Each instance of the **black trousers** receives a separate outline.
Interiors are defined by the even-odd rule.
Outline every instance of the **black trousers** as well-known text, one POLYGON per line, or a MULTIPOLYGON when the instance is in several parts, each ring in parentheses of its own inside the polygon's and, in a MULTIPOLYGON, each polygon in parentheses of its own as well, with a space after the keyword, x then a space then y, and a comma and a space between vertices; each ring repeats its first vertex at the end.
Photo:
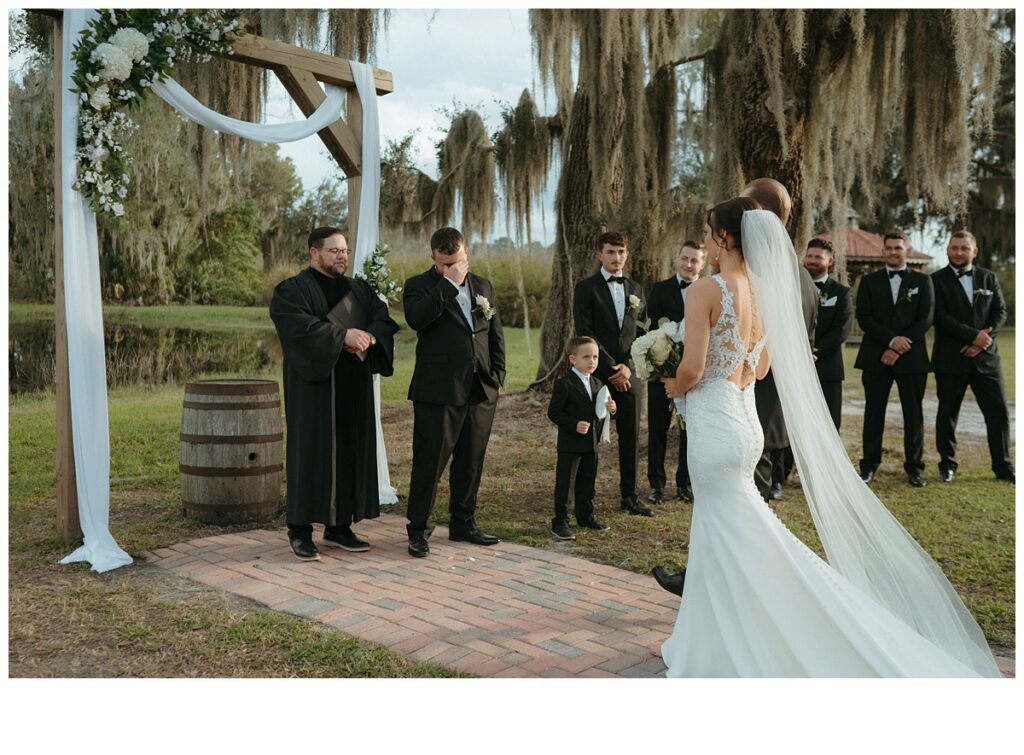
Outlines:
POLYGON ((892 384, 896 383, 901 404, 904 423, 904 448, 905 458, 904 469, 908 474, 924 472, 923 455, 924 429, 922 404, 928 373, 899 374, 887 369, 883 371, 863 371, 862 378, 865 395, 865 410, 863 430, 863 457, 860 462, 861 472, 874 471, 881 463, 883 433, 885 424, 885 415, 892 384))
POLYGON ((414 402, 413 457, 407 512, 410 535, 423 533, 427 530, 435 502, 438 482, 447 463, 451 459, 449 475, 451 493, 449 507, 451 532, 463 532, 474 529, 477 496, 486 450, 497 405, 497 398, 488 400, 479 381, 475 377, 469 403, 458 406, 414 402))
POLYGON ((936 373, 938 404, 936 423, 936 445, 941 458, 939 465, 940 470, 957 469, 956 452, 957 447, 956 430, 960 408, 968 385, 974 394, 985 421, 992 468, 997 476, 1005 476, 1014 471, 1009 454, 1009 416, 1005 396, 1005 391, 1001 372, 983 374, 973 370, 968 375, 936 373))
POLYGON ((637 407, 637 394, 629 392, 621 392, 608 384, 609 391, 616 406, 615 422, 618 442, 620 494, 623 498, 636 495, 636 481, 638 462, 639 417, 637 407))
POLYGON ((836 430, 840 430, 842 414, 843 381, 835 381, 833 382, 824 382, 820 383, 823 394, 836 430))
MULTIPOLYGON (((647 475, 650 487, 664 490, 667 484, 665 461, 669 431, 673 421, 671 401, 666 395, 664 385, 659 381, 647 383, 648 407, 648 444, 647 475)), ((679 447, 678 460, 675 475, 675 482, 678 492, 690 486, 687 462, 687 438, 685 429, 679 429, 679 447)))
POLYGON ((558 451, 557 456, 554 501, 555 510, 552 526, 568 521, 568 496, 571 485, 574 491, 574 512, 577 523, 587 520, 593 516, 598 456, 596 452, 580 453, 558 451))

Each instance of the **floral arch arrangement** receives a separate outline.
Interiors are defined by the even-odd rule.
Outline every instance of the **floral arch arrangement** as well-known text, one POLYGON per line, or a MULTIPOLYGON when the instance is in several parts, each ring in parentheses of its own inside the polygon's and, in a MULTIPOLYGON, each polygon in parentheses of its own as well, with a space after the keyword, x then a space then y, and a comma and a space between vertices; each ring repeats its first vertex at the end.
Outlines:
POLYGON ((95 213, 110 215, 117 223, 124 215, 123 199, 127 196, 132 161, 122 142, 136 128, 128 111, 145 101, 153 82, 162 81, 170 74, 177 59, 208 61, 212 55, 231 54, 229 35, 237 34, 236 12, 212 9, 198 10, 170 9, 102 9, 85 29, 72 51, 74 92, 78 94, 80 103, 76 149, 77 179, 74 188, 84 195, 95 213))

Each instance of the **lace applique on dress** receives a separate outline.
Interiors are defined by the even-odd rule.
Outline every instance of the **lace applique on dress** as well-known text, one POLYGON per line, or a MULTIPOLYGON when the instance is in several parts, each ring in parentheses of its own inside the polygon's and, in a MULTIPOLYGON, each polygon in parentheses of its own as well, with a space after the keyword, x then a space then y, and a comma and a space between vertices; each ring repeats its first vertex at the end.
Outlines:
POLYGON ((734 295, 729 290, 723 277, 718 274, 711 277, 718 283, 721 290, 721 311, 717 321, 711 330, 705 367, 701 382, 708 380, 728 379, 742 366, 753 374, 765 344, 765 335, 761 337, 748 353, 739 329, 739 322, 734 305, 734 295))

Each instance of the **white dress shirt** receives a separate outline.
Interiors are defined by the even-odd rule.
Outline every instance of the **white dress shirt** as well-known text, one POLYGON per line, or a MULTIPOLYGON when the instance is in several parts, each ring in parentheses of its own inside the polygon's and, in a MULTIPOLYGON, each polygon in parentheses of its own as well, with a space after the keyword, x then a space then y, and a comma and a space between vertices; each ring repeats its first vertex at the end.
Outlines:
POLYGON ((626 298, 623 283, 612 283, 607 281, 613 275, 602 267, 601 273, 605 280, 612 298, 615 309, 618 322, 620 328, 622 327, 626 304, 626 298))
MULTIPOLYGON (((680 288, 680 293, 685 307, 687 295, 689 289, 689 285, 687 288, 680 288)), ((677 272, 676 275, 677 284, 680 284, 686 280, 677 272)), ((692 281, 688 281, 691 285, 696 282, 697 278, 692 281)))
MULTIPOLYGON (((973 303, 973 295, 974 291, 973 286, 973 267, 966 269, 969 274, 958 277, 958 281, 965 293, 969 302, 973 303)), ((958 274, 960 271, 951 265, 954 274, 958 274)))
POLYGON ((462 285, 460 286, 446 276, 446 280, 457 289, 457 302, 470 328, 473 329, 472 310, 472 305, 468 285, 468 277, 464 280, 462 285))
POLYGON ((590 381, 590 377, 578 371, 575 367, 571 367, 571 371, 576 374, 583 383, 588 395, 592 402, 593 396, 591 389, 590 381))
POLYGON ((903 276, 892 276, 889 278, 889 282, 892 294, 892 299, 894 304, 896 303, 900 286, 901 286, 903 278, 907 275, 907 266, 897 269, 886 266, 887 273, 899 270, 903 272, 903 276))

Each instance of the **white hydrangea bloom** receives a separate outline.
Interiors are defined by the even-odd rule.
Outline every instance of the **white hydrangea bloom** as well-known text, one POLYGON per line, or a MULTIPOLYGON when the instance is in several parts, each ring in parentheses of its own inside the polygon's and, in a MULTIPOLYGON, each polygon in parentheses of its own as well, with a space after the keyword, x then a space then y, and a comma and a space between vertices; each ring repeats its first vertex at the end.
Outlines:
POLYGON ((92 55, 93 60, 98 62, 103 66, 100 75, 105 80, 124 80, 130 76, 133 64, 131 59, 126 52, 119 47, 109 43, 102 43, 96 47, 92 55))
POLYGON ((105 84, 95 90, 89 98, 89 104, 96 110, 103 110, 110 106, 111 100, 108 86, 105 84))
POLYGON ((149 51, 149 42, 145 35, 133 28, 121 28, 109 39, 110 43, 120 48, 136 63, 145 58, 149 51))

